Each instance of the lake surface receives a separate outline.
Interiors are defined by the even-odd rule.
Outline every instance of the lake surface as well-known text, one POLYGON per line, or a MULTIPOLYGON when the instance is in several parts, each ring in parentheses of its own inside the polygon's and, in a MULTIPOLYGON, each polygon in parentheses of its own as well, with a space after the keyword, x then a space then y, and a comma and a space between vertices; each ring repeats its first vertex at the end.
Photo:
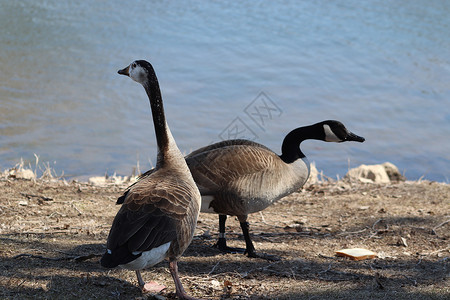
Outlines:
POLYGON ((180 149, 185 153, 215 141, 244 136, 264 144, 279 154, 282 140, 291 129, 329 119, 339 119, 353 132, 366 138, 366 143, 325 143, 321 141, 304 141, 302 151, 329 177, 344 176, 348 169, 363 164, 393 162, 410 179, 425 178, 449 183, 450 152, 450 2, 446 0, 386 1, 149 1, 84 1, 34 0, 12 1, 0 0, 0 169, 10 168, 23 159, 34 167, 35 154, 58 173, 70 177, 84 177, 103 174, 129 175, 138 162, 142 172, 152 166, 156 156, 156 144, 147 97, 142 87, 128 78, 118 75, 116 71, 138 58, 152 61, 160 82, 168 122, 180 149))

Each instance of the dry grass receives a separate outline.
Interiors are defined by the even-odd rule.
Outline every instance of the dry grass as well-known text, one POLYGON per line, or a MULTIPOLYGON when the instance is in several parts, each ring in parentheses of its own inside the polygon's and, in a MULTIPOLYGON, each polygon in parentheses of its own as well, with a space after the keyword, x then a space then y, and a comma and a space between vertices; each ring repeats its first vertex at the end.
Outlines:
MULTIPOLYGON (((389 185, 358 184, 340 181, 318 185, 313 185, 280 201, 260 214, 250 216, 251 230, 257 250, 282 257, 278 263, 257 259, 250 259, 242 255, 222 254, 210 246, 215 242, 218 224, 217 215, 201 214, 193 242, 182 258, 179 266, 183 283, 191 295, 212 299, 449 299, 450 185, 428 182, 408 182, 389 185), (363 247, 377 252, 380 258, 358 262, 336 257, 334 251, 348 247, 363 247)), ((32 181, 2 177, 0 183, 0 299, 146 299, 152 296, 141 294, 133 272, 124 270, 105 270, 99 264, 97 255, 102 253, 111 222, 118 209, 114 202, 125 186, 96 187, 82 183, 43 179, 32 181)), ((174 286, 165 262, 143 273, 145 279, 152 279, 168 286, 161 296, 173 299, 174 286)), ((229 217, 228 225, 229 245, 244 247, 238 222, 229 217)))

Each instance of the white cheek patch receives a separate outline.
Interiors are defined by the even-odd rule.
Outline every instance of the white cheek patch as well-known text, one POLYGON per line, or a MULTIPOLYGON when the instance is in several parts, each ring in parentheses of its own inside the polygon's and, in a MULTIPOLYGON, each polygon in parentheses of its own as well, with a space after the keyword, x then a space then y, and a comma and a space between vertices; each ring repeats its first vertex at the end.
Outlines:
POLYGON ((325 135, 325 141, 330 142, 338 142, 342 141, 341 139, 337 137, 331 129, 330 126, 325 124, 324 126, 323 124, 325 135))
POLYGON ((139 83, 143 84, 146 78, 146 70, 143 68, 139 66, 134 67, 136 68, 130 68, 130 78, 139 83))

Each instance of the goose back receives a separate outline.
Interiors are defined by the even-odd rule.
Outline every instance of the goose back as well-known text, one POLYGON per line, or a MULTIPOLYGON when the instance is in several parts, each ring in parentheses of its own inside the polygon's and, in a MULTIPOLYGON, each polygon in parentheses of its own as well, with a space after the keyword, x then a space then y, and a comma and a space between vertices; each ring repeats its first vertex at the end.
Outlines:
MULTIPOLYGON (((166 244, 170 243, 167 254, 168 258, 175 258, 180 256, 188 246, 192 239, 199 211, 199 201, 191 201, 200 195, 196 193, 196 188, 193 182, 180 179, 178 171, 169 169, 159 169, 150 176, 142 179, 125 192, 123 204, 115 218, 108 238, 107 249, 114 249, 116 255, 109 257, 110 261, 104 262, 105 266, 114 267, 118 265, 125 265, 138 258, 142 253, 166 244)), ((148 266, 141 266, 136 269, 141 269, 148 266)))

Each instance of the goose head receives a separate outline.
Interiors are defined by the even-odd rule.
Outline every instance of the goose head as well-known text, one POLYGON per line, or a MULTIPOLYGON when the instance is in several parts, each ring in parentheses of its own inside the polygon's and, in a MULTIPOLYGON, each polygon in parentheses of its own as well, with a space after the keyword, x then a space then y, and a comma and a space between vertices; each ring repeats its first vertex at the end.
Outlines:
POLYGON ((125 68, 118 71, 119 74, 124 75, 129 77, 135 81, 143 85, 147 85, 145 84, 150 81, 152 77, 154 77, 155 72, 151 64, 148 62, 144 60, 135 60, 137 61, 133 61, 130 65, 125 68))
POLYGON ((364 138, 349 131, 341 122, 334 120, 327 120, 308 126, 297 128, 288 133, 283 141, 282 148, 282 153, 280 157, 285 163, 291 163, 296 161, 297 159, 305 157, 300 148, 300 143, 305 140, 311 139, 329 142, 344 142, 348 141, 365 142, 364 138))
POLYGON ((326 120, 318 124, 323 127, 324 136, 323 140, 327 142, 342 142, 349 141, 364 142, 366 139, 349 131, 341 122, 334 120, 326 120))

